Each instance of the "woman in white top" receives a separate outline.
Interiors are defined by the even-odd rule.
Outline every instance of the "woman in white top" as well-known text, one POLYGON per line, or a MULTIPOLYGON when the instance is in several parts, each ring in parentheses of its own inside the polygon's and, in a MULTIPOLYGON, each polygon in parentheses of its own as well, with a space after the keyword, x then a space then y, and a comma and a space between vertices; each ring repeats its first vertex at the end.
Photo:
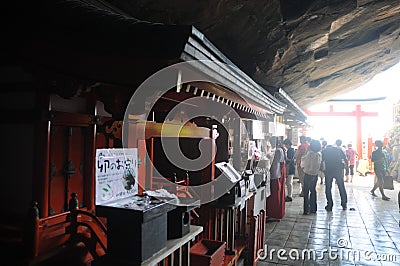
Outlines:
POLYGON ((322 159, 321 150, 321 144, 319 140, 312 140, 309 147, 308 152, 302 157, 301 162, 301 166, 305 174, 304 179, 304 197, 303 214, 316 213, 317 209, 317 203, 316 196, 317 198, 316 189, 316 184, 318 180, 318 175, 322 159))

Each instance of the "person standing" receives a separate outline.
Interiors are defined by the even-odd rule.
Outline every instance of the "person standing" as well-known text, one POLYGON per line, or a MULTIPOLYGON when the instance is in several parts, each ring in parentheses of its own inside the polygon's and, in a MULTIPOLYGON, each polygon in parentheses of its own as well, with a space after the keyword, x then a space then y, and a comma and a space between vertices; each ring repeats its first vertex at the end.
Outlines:
POLYGON ((327 145, 327 148, 322 151, 322 159, 325 165, 325 191, 327 202, 325 208, 328 212, 332 211, 333 206, 332 193, 332 187, 333 179, 335 179, 339 190, 341 201, 341 205, 344 211, 347 209, 347 194, 344 183, 344 167, 348 164, 347 159, 344 153, 340 147, 327 145))
POLYGON ((317 202, 316 198, 317 198, 316 186, 318 179, 318 174, 320 167, 322 159, 321 150, 321 144, 319 140, 312 140, 309 147, 308 151, 305 156, 304 155, 301 162, 305 175, 304 174, 303 203, 303 214, 316 213, 317 209, 317 202))
POLYGON ((267 219, 273 218, 278 219, 282 219, 284 215, 285 209, 285 192, 286 172, 285 153, 283 147, 282 142, 279 138, 275 137, 271 137, 270 142, 272 147, 275 148, 274 156, 273 157, 270 168, 270 189, 271 193, 267 200, 267 206, 266 211, 267 219))
MULTIPOLYGON (((342 147, 342 141, 341 139, 337 139, 335 143, 336 147, 338 147, 344 154, 345 156, 346 154, 346 149, 343 145, 342 147)), ((345 163, 343 160, 344 170, 346 170, 342 173, 345 174, 345 173, 348 169, 347 170, 348 166, 348 163, 345 163)))
POLYGON ((357 150, 356 152, 353 148, 352 150, 352 144, 349 144, 347 145, 346 156, 348 160, 348 166, 346 169, 346 174, 345 172, 346 178, 345 182, 353 182, 354 170, 356 158, 358 155, 357 150))
POLYGON ((309 147, 309 143, 307 141, 307 137, 305 136, 300 136, 300 144, 295 154, 296 165, 297 167, 298 175, 301 185, 301 190, 300 194, 301 198, 303 196, 304 178, 304 172, 302 168, 301 167, 301 159, 307 152, 309 147))
POLYGON ((292 147, 292 143, 289 139, 285 139, 283 142, 286 148, 286 173, 287 175, 286 180, 286 184, 287 192, 285 200, 287 202, 291 202, 292 200, 293 186, 293 179, 295 172, 295 162, 294 158, 295 152, 294 148, 292 147))
POLYGON ((373 151, 371 156, 371 160, 374 164, 374 170, 376 177, 377 182, 374 183, 374 186, 370 192, 371 194, 372 195, 376 197, 375 191, 378 187, 384 201, 385 200, 389 200, 390 198, 385 195, 383 187, 383 179, 386 173, 387 159, 382 149, 383 147, 383 142, 380 140, 376 140, 374 145, 378 148, 377 149, 373 151))

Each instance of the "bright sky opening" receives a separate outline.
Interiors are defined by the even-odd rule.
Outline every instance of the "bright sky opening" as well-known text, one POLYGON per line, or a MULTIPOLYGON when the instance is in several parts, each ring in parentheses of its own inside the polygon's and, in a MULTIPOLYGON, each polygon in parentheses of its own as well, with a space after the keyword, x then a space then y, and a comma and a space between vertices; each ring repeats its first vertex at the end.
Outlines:
MULTIPOLYGON (((362 111, 371 112, 378 112, 378 116, 372 117, 362 117, 362 135, 363 141, 368 138, 379 139, 383 139, 388 131, 393 128, 393 105, 400 100, 400 63, 383 72, 376 75, 371 81, 348 93, 343 94, 333 99, 366 99, 386 97, 384 100, 371 102, 352 102, 343 104, 335 102, 328 102, 314 106, 309 109, 316 112, 321 111, 328 111, 330 105, 334 105, 334 111, 350 112, 355 110, 355 105, 360 104, 362 111)), ((344 144, 352 143, 353 145, 356 141, 356 121, 355 117, 341 117, 337 116, 331 117, 327 117, 309 116, 307 122, 313 127, 307 131, 307 135, 315 139, 325 138, 329 144, 333 144, 336 139, 342 139, 344 144)))

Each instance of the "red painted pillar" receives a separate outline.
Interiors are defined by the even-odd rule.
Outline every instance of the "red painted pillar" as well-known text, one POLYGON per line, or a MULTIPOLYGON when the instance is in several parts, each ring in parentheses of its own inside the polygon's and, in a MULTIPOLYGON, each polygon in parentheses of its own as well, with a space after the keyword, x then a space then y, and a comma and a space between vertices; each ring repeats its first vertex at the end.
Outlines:
MULTIPOLYGON (((85 165, 89 167, 85 167, 85 174, 87 177, 84 182, 84 195, 82 195, 87 206, 88 210, 95 210, 95 197, 96 179, 95 175, 96 155, 97 128, 96 121, 92 121, 94 125, 89 125, 87 130, 86 141, 88 146, 87 151, 87 155, 85 159, 85 165)), ((88 105, 87 112, 95 117, 97 114, 96 98, 92 95, 87 102, 88 105)))
MULTIPOLYGON (((35 149, 37 154, 35 157, 35 165, 36 167, 34 177, 34 181, 37 185, 33 186, 32 191, 33 196, 33 200, 38 202, 39 206, 39 213, 42 218, 48 217, 49 213, 49 188, 50 180, 49 176, 50 168, 50 135, 51 123, 49 118, 41 119, 41 120, 37 122, 35 132, 36 137, 37 141, 35 145, 35 149)), ((42 111, 47 112, 51 111, 51 105, 50 96, 44 92, 39 94, 38 99, 38 104, 37 108, 42 111)))
POLYGON ((362 116, 361 105, 356 105, 356 150, 358 153, 360 158, 362 158, 362 135, 361 120, 362 116))

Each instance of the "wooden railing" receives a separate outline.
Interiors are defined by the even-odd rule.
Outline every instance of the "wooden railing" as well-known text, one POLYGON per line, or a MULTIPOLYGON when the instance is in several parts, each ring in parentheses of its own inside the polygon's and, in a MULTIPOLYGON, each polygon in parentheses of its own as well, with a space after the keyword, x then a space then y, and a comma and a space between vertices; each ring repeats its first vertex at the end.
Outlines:
POLYGON ((106 234, 107 230, 105 225, 100 220, 98 217, 89 212, 80 210, 76 210, 76 214, 77 215, 72 215, 71 228, 74 228, 75 221, 77 226, 76 225, 76 230, 73 235, 83 235, 87 236, 85 243, 92 257, 96 258, 103 255, 107 250, 107 236, 106 234), (76 217, 76 221, 74 219, 74 216, 76 217))
POLYGON ((45 218, 37 219, 35 223, 36 225, 33 235, 32 241, 33 247, 33 253, 34 257, 43 256, 52 252, 68 244, 75 244, 80 242, 84 243, 87 250, 93 258, 99 257, 105 253, 107 249, 107 239, 106 235, 107 229, 103 222, 93 214, 84 210, 75 210, 71 212, 67 212, 45 218))

